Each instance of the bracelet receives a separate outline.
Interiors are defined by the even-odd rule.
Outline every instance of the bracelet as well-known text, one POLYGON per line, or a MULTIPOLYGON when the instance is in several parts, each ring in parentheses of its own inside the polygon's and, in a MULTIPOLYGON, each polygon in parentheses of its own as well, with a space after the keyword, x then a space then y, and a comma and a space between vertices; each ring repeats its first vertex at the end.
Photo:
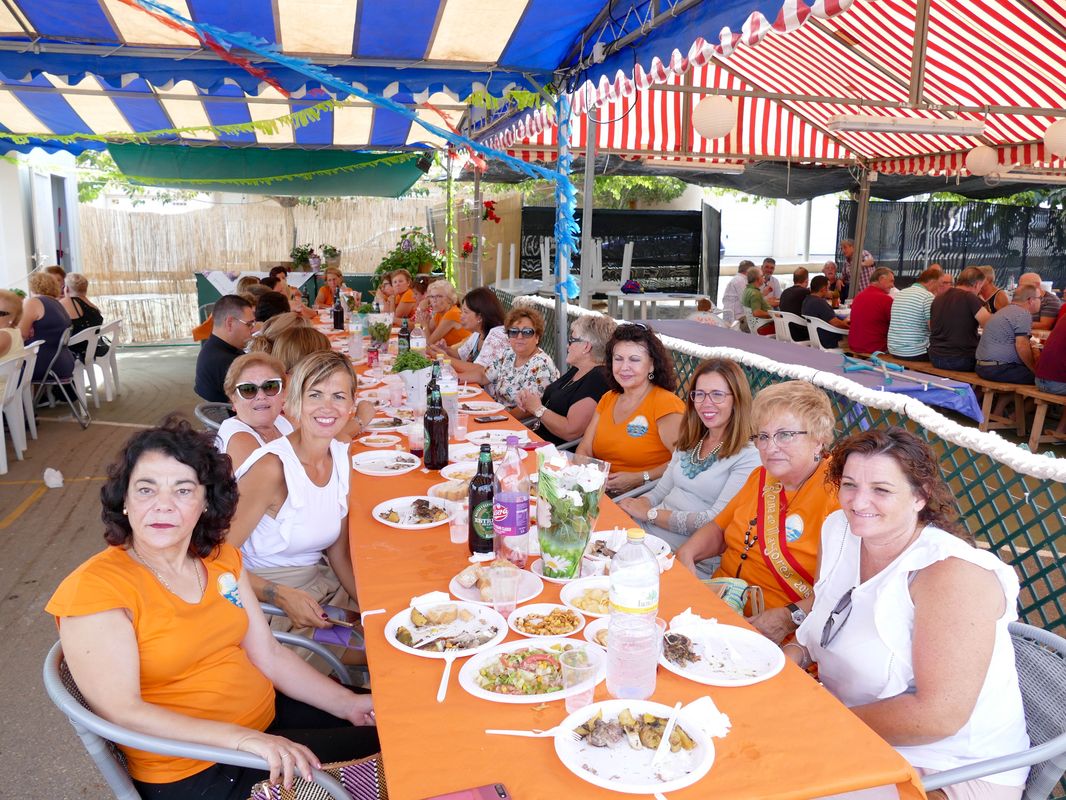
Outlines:
POLYGON ((782 651, 789 646, 795 647, 801 651, 802 656, 802 660, 799 664, 800 668, 805 668, 814 662, 806 648, 795 642, 786 642, 782 647, 782 651))

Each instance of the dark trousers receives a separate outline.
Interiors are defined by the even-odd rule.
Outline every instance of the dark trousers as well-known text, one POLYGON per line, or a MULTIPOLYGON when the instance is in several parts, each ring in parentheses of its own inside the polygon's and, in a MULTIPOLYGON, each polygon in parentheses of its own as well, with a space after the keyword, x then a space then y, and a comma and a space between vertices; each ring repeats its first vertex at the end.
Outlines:
MULTIPOLYGON (((274 722, 268 727, 267 732, 307 746, 322 763, 354 759, 372 755, 380 750, 375 726, 355 726, 328 713, 278 693, 276 697, 274 722)), ((216 764, 187 778, 168 784, 133 782, 144 800, 247 800, 253 786, 269 777, 268 772, 228 765, 216 764)))
MULTIPOLYGON (((929 361, 929 357, 927 353, 922 353, 922 354, 911 356, 898 355, 892 354, 894 359, 903 361, 922 362, 929 361)), ((947 367, 940 367, 944 369, 952 369, 947 367)))
POLYGON ((1019 363, 1009 364, 985 365, 977 364, 975 370, 978 376, 986 380, 1025 385, 1033 385, 1035 381, 1035 375, 1025 364, 1019 363))
POLYGON ((938 356, 930 353, 930 360, 933 366, 939 369, 970 372, 974 371, 976 360, 974 356, 938 356))

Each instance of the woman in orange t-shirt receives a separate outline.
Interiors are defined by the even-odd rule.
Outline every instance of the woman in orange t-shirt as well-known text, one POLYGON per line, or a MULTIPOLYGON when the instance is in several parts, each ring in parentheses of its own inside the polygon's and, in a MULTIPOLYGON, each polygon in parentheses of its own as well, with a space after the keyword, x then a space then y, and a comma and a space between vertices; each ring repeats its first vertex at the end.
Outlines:
POLYGON ((343 285, 343 275, 338 268, 328 267, 324 272, 324 284, 319 290, 316 297, 315 304, 315 308, 332 308, 337 294, 343 285))
POLYGON ((398 327, 404 318, 411 319, 415 313, 417 302, 415 295, 412 289, 412 277, 405 269, 400 269, 391 273, 391 282, 394 298, 395 307, 393 325, 398 327))
POLYGON ((429 284, 426 293, 429 309, 432 314, 427 331, 427 346, 442 342, 451 347, 456 347, 472 335, 470 331, 462 327, 460 320, 461 313, 458 303, 458 296, 454 286, 446 279, 439 279, 429 284))
POLYGON ((129 772, 142 798, 246 798, 254 784, 265 779, 290 786, 295 772, 307 777, 322 762, 366 756, 378 750, 371 696, 353 692, 332 681, 273 638, 250 585, 238 551, 224 540, 238 497, 228 458, 216 451, 211 438, 181 420, 168 420, 162 427, 138 432, 128 441, 102 491, 107 548, 81 565, 63 581, 45 608, 57 618, 65 659, 82 694, 101 716, 139 733, 252 753, 267 761, 268 771, 160 755, 124 746, 129 772))
POLYGON ((677 381, 671 358, 653 331, 642 323, 625 323, 618 326, 606 346, 605 365, 609 367, 608 384, 611 390, 601 397, 594 415, 577 449, 577 453, 610 462, 611 469, 606 489, 613 494, 628 491, 662 476, 671 458, 685 408, 684 402, 674 393, 677 381))

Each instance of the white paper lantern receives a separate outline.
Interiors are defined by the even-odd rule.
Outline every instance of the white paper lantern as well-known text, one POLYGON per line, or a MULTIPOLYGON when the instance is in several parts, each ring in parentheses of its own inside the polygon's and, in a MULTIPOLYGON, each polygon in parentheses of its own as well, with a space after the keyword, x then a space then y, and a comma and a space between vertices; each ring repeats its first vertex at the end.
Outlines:
POLYGON ((713 95, 704 98, 694 109, 692 115, 692 124, 698 134, 707 139, 717 139, 722 138, 730 134, 736 126, 737 109, 727 96, 713 95))
POLYGON ((984 145, 979 145, 968 152, 965 158, 965 165, 971 174, 978 176, 987 176, 998 170, 999 166, 998 152, 994 148, 984 145))
POLYGON ((1055 156, 1063 158, 1066 158, 1066 119, 1060 119, 1047 128, 1044 137, 1045 149, 1055 156))

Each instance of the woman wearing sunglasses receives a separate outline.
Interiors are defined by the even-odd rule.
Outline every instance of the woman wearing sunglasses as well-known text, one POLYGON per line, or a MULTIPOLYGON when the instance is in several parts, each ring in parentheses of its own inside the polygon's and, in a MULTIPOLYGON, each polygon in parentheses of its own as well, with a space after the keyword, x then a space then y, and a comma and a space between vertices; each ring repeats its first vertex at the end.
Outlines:
POLYGON ((229 454, 235 472, 256 449, 293 431, 293 426, 281 413, 284 400, 283 388, 285 371, 281 361, 267 353, 251 353, 239 357, 232 363, 226 375, 224 389, 236 414, 222 423, 217 433, 216 444, 220 452, 229 454))
POLYGON ((759 391, 752 404, 753 439, 762 463, 715 518, 697 530, 677 551, 677 560, 698 575, 697 562, 721 555, 721 563, 713 578, 726 588, 727 599, 738 586, 737 597, 742 597, 745 586, 759 586, 767 608, 750 620, 769 639, 779 643, 794 631, 811 608, 822 524, 828 515, 839 508, 835 491, 825 486, 826 464, 824 457, 832 442, 835 420, 831 403, 826 393, 808 383, 796 380, 776 384, 759 391))
POLYGON ((493 385, 492 394, 497 401, 510 409, 519 405, 518 394, 524 389, 533 389, 540 393, 558 377, 559 373, 553 361, 539 346, 544 329, 544 320, 541 314, 533 308, 515 307, 508 312, 503 323, 508 345, 486 368, 475 364, 460 376, 482 385, 493 385))
MULTIPOLYGON (((703 362, 697 369, 689 385, 688 399, 673 457, 658 484, 643 496, 622 499, 619 505, 647 530, 665 540, 675 549, 683 545, 695 531, 715 518, 742 487, 759 464, 758 450, 749 440, 752 433, 751 414, 752 398, 747 379, 735 361, 713 358, 703 362)), ((695 564, 700 577, 709 578, 717 568, 719 559, 712 558, 695 564)))
MULTIPOLYGON (((973 539, 958 520, 955 500, 928 445, 903 429, 862 431, 843 440, 832 450, 827 479, 838 490, 841 510, 829 516, 821 530, 822 552, 813 608, 784 652, 799 665, 818 664, 819 681, 901 754, 923 775, 1025 750, 1029 744, 1008 623, 1017 619, 1018 580, 1013 570, 992 554, 973 546, 973 539)), ((930 798, 1021 799, 1028 769, 1019 768, 928 793, 930 798)))

